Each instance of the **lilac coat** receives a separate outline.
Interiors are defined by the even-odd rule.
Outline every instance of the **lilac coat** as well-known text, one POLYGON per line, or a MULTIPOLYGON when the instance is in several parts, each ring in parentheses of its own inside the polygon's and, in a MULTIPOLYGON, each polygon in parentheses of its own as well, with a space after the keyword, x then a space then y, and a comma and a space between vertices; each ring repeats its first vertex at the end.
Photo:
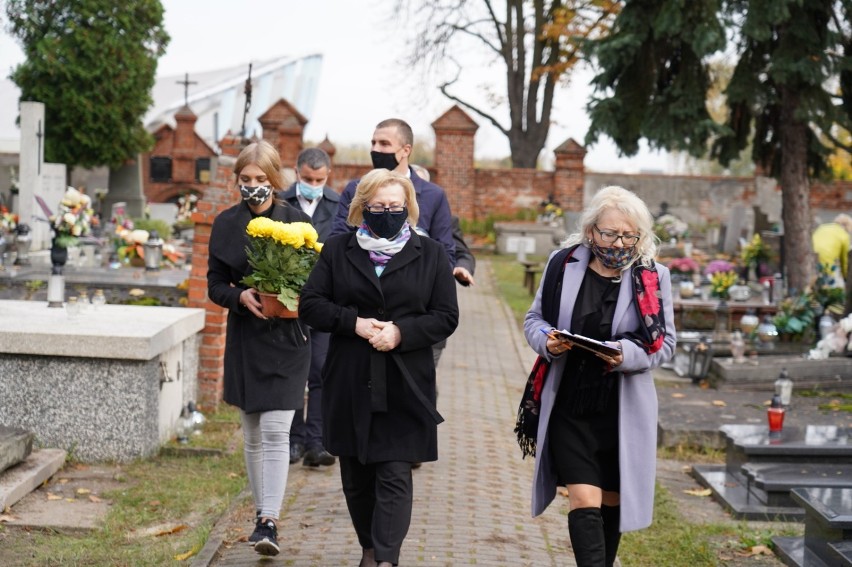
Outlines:
MULTIPOLYGON (((651 371, 673 357, 676 343, 670 274, 666 267, 657 264, 666 331, 663 347, 654 354, 647 354, 643 348, 628 340, 621 340, 624 361, 617 369, 619 374, 619 448, 621 517, 620 528, 622 532, 641 529, 650 525, 652 521, 655 481, 658 403, 651 371)), ((532 516, 539 516, 554 498, 557 486, 557 477, 550 458, 547 433, 549 421, 565 364, 565 355, 551 356, 546 349, 546 336, 539 329, 552 327, 541 316, 541 285, 525 318, 524 331, 528 342, 535 352, 552 360, 542 393, 532 496, 532 516)), ((571 330, 571 317, 580 287, 591 256, 590 249, 579 245, 565 269, 557 328, 571 330)), ((623 277, 612 324, 614 335, 638 329, 640 322, 634 302, 635 296, 631 277, 623 277)))

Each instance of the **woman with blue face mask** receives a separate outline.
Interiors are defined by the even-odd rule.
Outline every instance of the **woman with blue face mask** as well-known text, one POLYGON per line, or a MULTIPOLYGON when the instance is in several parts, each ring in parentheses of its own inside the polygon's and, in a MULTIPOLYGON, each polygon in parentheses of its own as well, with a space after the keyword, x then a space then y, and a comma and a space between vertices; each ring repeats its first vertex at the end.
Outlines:
POLYGON ((248 540, 260 555, 278 555, 277 524, 288 476, 290 427, 296 411, 302 410, 310 360, 310 348, 305 327, 296 319, 267 319, 262 313, 257 292, 241 282, 250 272, 246 251, 250 241, 245 229, 252 219, 261 216, 284 222, 310 222, 310 217, 300 210, 273 200, 273 191, 282 188, 280 157, 276 149, 265 140, 248 145, 240 154, 234 166, 235 188, 241 199, 239 203, 221 212, 214 221, 210 237, 208 268, 208 295, 212 302, 228 309, 224 365, 224 401, 239 408, 243 427, 245 463, 256 510, 256 526, 248 540))
POLYGON ((641 529, 652 523, 656 454, 657 400, 651 372, 674 355, 676 333, 673 322, 670 274, 665 266, 655 264, 657 240, 652 230, 653 218, 645 204, 633 193, 620 187, 607 187, 597 192, 581 216, 579 231, 569 236, 562 248, 551 255, 540 288, 526 316, 524 328, 527 341, 548 367, 543 382, 535 381, 534 393, 522 400, 516 431, 524 453, 536 456, 532 501, 532 515, 540 515, 553 499, 558 486, 566 486, 569 496, 568 530, 578 567, 611 567, 616 558, 621 532, 641 529), (617 348, 609 354, 586 351, 552 333, 554 329, 570 331, 617 348))
POLYGON ((379 168, 361 178, 349 208, 348 222, 357 231, 334 235, 325 242, 322 253, 303 290, 300 300, 300 315, 312 328, 332 334, 323 374, 323 440, 328 452, 338 456, 344 495, 361 548, 361 567, 388 567, 399 563, 400 551, 411 520, 413 501, 412 464, 437 460, 437 425, 442 419, 436 409, 436 379, 432 345, 449 337, 458 323, 455 282, 443 245, 414 231, 419 212, 413 184, 406 176, 379 168))

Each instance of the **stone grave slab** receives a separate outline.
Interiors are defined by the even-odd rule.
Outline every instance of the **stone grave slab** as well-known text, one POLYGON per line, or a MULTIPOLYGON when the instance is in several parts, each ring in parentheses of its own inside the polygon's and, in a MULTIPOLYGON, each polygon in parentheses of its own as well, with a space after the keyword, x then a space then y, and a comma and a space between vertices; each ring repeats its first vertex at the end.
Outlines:
POLYGON ((849 432, 848 428, 831 425, 807 425, 803 427, 785 427, 779 437, 770 436, 766 425, 731 424, 720 428, 726 439, 726 465, 695 465, 693 474, 698 482, 712 490, 714 498, 735 517, 750 520, 797 520, 804 517, 804 511, 797 505, 784 499, 790 490, 791 470, 798 466, 804 469, 814 467, 814 475, 801 475, 801 486, 809 486, 810 478, 817 484, 825 485, 825 480, 819 474, 831 466, 847 469, 852 465, 852 444, 848 444, 849 432), (764 488, 757 487, 747 473, 750 469, 762 471, 762 483, 764 488), (763 488, 776 489, 773 495, 763 488), (774 475, 769 465, 777 465, 774 475))
POLYGON ((805 532, 803 537, 785 537, 777 536, 772 539, 779 557, 786 565, 816 567, 825 565, 838 566, 852 566, 852 487, 845 488, 796 488, 791 491, 791 496, 805 511, 805 532))
POLYGON ((34 452, 24 461, 0 474, 0 512, 16 503, 37 488, 59 470, 63 466, 66 456, 66 451, 59 449, 43 449, 34 452))
POLYGON ((9 468, 21 462, 29 456, 32 450, 32 446, 34 434, 24 429, 0 425, 0 472, 4 471, 9 468))

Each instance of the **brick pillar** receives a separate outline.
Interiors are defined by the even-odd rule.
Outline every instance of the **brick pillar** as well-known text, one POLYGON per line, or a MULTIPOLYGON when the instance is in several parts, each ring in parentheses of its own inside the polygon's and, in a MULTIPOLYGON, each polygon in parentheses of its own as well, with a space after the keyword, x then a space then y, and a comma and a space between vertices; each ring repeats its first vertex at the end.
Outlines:
POLYGON ((206 309, 205 326, 201 334, 198 370, 199 404, 206 409, 215 409, 221 400, 223 392, 223 368, 227 315, 227 310, 211 302, 207 295, 207 271, 209 239, 214 219, 223 210, 235 204, 237 200, 233 185, 233 168, 236 157, 245 145, 243 140, 229 132, 220 143, 223 154, 218 158, 217 169, 214 173, 214 178, 197 205, 197 211, 191 216, 195 223, 188 300, 188 307, 206 309))
POLYGON ((475 182, 474 155, 474 137, 478 127, 475 121, 456 104, 431 124, 435 133, 435 176, 432 180, 444 188, 448 197, 452 213, 464 219, 474 219, 476 215, 475 203, 477 198, 475 182))
POLYGON ((195 126, 197 117, 188 106, 183 106, 175 115, 176 126, 172 151, 173 164, 172 169, 172 183, 195 184, 195 126))
MULTIPOLYGON (((336 153, 336 148, 333 143, 331 143, 327 135, 324 139, 317 147, 325 151, 329 156, 331 160, 332 164, 332 169, 326 184, 329 187, 334 187, 334 157, 336 153)), ((342 187, 340 190, 342 191, 342 187)), ((295 165, 295 159, 294 162, 295 165)))
POLYGON ((554 150, 555 157, 554 186, 554 198, 565 211, 582 211, 583 205, 585 173, 584 166, 585 148, 574 140, 569 138, 554 150))
POLYGON ((274 146, 278 148, 283 168, 289 168, 294 167, 299 153, 303 147, 302 137, 307 120, 298 110, 283 98, 279 100, 258 118, 263 128, 263 139, 269 142, 274 146))

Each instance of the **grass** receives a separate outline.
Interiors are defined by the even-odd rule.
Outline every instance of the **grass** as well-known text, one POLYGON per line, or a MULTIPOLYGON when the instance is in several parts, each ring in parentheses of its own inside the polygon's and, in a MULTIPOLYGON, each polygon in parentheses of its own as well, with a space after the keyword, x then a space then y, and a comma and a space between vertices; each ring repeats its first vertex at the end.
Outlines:
MULTIPOLYGON (((771 537, 775 535, 802 535, 793 528, 780 526, 776 529, 759 528, 744 522, 733 522, 701 524, 693 523, 681 514, 673 497, 665 487, 658 485, 655 494, 654 520, 650 528, 625 534, 622 539, 619 555, 625 558, 630 567, 656 567, 666 565, 689 565, 693 567, 711 567, 734 564, 729 562, 742 558, 754 565, 762 565, 758 558, 747 557, 758 546, 771 547, 771 537)), ((497 255, 489 257, 499 292, 508 305, 520 326, 533 298, 523 284, 523 269, 513 256, 497 255)), ((658 450, 658 457, 680 461, 685 464, 708 463, 724 463, 725 451, 709 448, 677 447, 658 450)))
MULTIPOLYGON (((524 276, 524 267, 519 264, 514 256, 504 255, 489 256, 498 289, 502 297, 513 313, 518 324, 522 325, 526 313, 529 309, 533 299, 528 290, 523 284, 524 276)), ((547 258, 543 256, 530 256, 528 260, 545 262, 547 258)), ((541 273, 536 277, 536 286, 540 281, 541 273)))
MULTIPOLYGON (((238 437, 239 413, 229 406, 210 416, 201 436, 192 436, 188 445, 167 444, 158 456, 120 466, 120 488, 96 496, 112 502, 100 528, 89 532, 70 533, 47 531, 27 531, 0 525, 0 562, 6 565, 46 566, 59 565, 90 566, 154 566, 186 564, 178 559, 185 554, 194 555, 204 546, 213 525, 246 484, 241 445, 238 437)), ((83 468, 87 466, 72 462, 65 465, 70 468, 83 468)))

